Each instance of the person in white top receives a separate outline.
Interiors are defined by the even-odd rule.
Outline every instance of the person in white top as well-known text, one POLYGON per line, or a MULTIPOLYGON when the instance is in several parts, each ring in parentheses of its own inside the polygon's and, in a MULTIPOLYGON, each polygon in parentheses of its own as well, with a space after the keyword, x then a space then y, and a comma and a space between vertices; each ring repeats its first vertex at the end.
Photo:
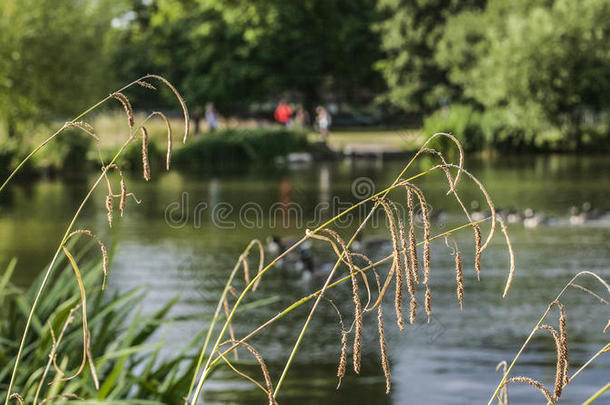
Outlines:
POLYGON ((213 103, 210 102, 206 104, 205 116, 209 131, 212 132, 217 128, 218 124, 218 115, 213 103))
POLYGON ((322 141, 326 144, 329 132, 329 128, 331 124, 331 119, 330 115, 326 109, 322 106, 318 106, 316 109, 316 122, 319 128, 322 137, 322 141))

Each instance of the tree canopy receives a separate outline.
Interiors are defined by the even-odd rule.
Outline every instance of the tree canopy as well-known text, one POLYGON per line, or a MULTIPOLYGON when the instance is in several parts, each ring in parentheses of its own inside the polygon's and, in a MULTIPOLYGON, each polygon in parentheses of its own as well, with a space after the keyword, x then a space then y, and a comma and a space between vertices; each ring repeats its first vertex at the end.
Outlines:
POLYGON ((112 2, 75 0, 57 0, 41 2, 36 0, 3 0, 0 4, 0 118, 10 136, 16 134, 27 120, 34 118, 43 120, 53 116, 69 115, 80 109, 90 100, 99 98, 101 89, 106 88, 110 69, 104 57, 105 36, 110 26, 108 17, 101 10, 107 11, 112 2))
MULTIPOLYGON (((465 105, 452 116, 469 115, 469 127, 476 127, 473 116, 482 121, 477 137, 495 143, 499 138, 514 137, 520 145, 560 141, 576 147, 589 138, 607 139, 610 129, 610 0, 329 0, 46 0, 5 0, 0 3, 0 121, 8 133, 23 132, 24 123, 73 114, 121 83, 152 72, 165 76, 180 89, 191 106, 202 106, 211 100, 224 114, 240 114, 255 104, 272 103, 285 95, 308 106, 331 101, 341 105, 389 107, 423 117, 456 104, 465 105)), ((137 100, 140 107, 163 100, 137 100)), ((444 114, 434 115, 441 124, 444 114)))
MULTIPOLYGON (((185 92, 186 97, 196 104, 214 101, 225 109, 278 96, 285 91, 298 92, 306 102, 316 102, 324 95, 330 93, 339 98, 357 102, 360 94, 376 90, 383 84, 372 66, 379 55, 378 36, 370 26, 376 15, 375 0, 310 0, 295 2, 279 0, 161 0, 137 10, 141 18, 134 19, 124 32, 134 49, 141 50, 145 48, 149 64, 158 67, 185 92)), ((142 73, 146 64, 133 67, 142 73)))
POLYGON ((590 117, 594 117, 609 107, 610 98, 610 3, 606 0, 584 0, 577 2, 567 0, 545 1, 519 0, 491 0, 485 10, 462 13, 449 18, 444 35, 439 45, 436 58, 439 64, 449 72, 449 79, 463 89, 464 97, 471 99, 488 110, 500 109, 516 124, 520 121, 531 128, 531 136, 539 135, 549 125, 559 128, 574 142, 579 144, 580 127, 590 117))
POLYGON ((479 9, 484 6, 486 0, 379 0, 378 7, 385 17, 378 25, 382 40, 382 47, 385 52, 385 57, 377 62, 377 69, 382 73, 388 88, 384 98, 392 104, 406 111, 425 112, 438 108, 442 101, 459 97, 459 87, 447 78, 447 68, 436 62, 435 57, 438 43, 445 31, 445 24, 448 18, 464 10, 479 9))

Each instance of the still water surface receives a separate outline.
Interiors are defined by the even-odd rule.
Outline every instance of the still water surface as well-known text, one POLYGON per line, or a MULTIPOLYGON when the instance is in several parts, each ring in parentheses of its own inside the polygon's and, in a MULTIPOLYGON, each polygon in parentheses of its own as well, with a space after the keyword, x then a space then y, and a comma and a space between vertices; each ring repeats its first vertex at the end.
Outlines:
MULTIPOLYGON (((568 208, 588 202, 596 209, 610 209, 610 161, 603 157, 550 156, 494 159, 470 159, 465 164, 487 187, 496 205, 521 211, 530 208, 548 217, 548 225, 528 229, 521 224, 508 225, 518 265, 516 277, 508 298, 500 298, 508 269, 507 249, 499 233, 483 256, 481 282, 474 275, 472 231, 464 230, 455 236, 465 258, 465 302, 461 312, 455 298, 454 259, 442 240, 433 243, 431 284, 434 316, 428 325, 423 316, 403 334, 396 329, 391 300, 386 303, 386 328, 392 371, 392 392, 387 396, 379 360, 375 313, 365 317, 365 341, 361 377, 349 372, 337 392, 336 369, 340 348, 340 331, 335 311, 326 303, 319 308, 279 397, 281 404, 355 403, 368 404, 465 404, 486 403, 500 376, 494 372, 497 362, 511 360, 547 305, 570 278, 580 270, 590 270, 610 280, 610 216, 580 225, 570 224, 568 208)), ((149 185, 131 174, 128 185, 143 202, 139 207, 131 202, 126 215, 107 230, 103 190, 87 206, 79 223, 115 243, 116 252, 109 282, 110 289, 125 290, 145 283, 148 287, 146 310, 153 310, 178 294, 181 300, 174 313, 211 315, 228 273, 241 251, 253 237, 264 240, 268 235, 297 236, 366 194, 373 183, 378 191, 393 180, 404 163, 397 161, 360 161, 356 160, 248 170, 239 174, 177 173, 157 174, 149 185), (281 212, 288 212, 289 224, 282 223, 281 212)), ((17 282, 26 285, 49 260, 64 228, 93 178, 77 180, 43 180, 30 184, 16 184, 2 198, 0 216, 0 263, 19 256, 17 282)), ((575 370, 609 339, 602 332, 610 311, 591 297, 573 289, 566 296, 571 369, 575 370)), ((239 314, 234 323, 236 336, 242 336, 312 289, 299 275, 277 269, 267 274, 253 298, 276 297, 272 304, 239 314)), ((305 305, 259 335, 253 343, 264 355, 276 380, 311 305, 305 305)), ((256 404, 266 401, 257 389, 222 368, 209 383, 204 398, 207 403, 256 404)), ((551 339, 543 335, 531 344, 513 374, 530 376, 551 385, 554 380, 555 347, 551 339)), ((433 213, 445 213, 433 226, 433 235, 463 223, 455 202, 445 197, 446 184, 440 174, 418 179, 433 213)), ((601 358, 565 390, 561 403, 578 404, 610 380, 610 357, 601 358)), ((206 325, 201 321, 175 324, 167 336, 168 352, 177 349, 206 325)), ((511 405, 543 402, 542 396, 529 386, 511 386, 511 405)), ((328 293, 350 323, 352 307, 348 284, 328 293)), ((484 201, 475 187, 464 182, 460 189, 465 202, 484 201)), ((380 221, 364 230, 366 238, 388 233, 380 221)), ((355 226, 358 213, 338 229, 346 239, 355 226)), ((332 259, 321 243, 313 248, 318 262, 332 259)), ((377 260, 391 253, 384 247, 368 253, 377 260)), ((582 284, 602 292, 594 283, 584 279, 582 284)), ((404 194, 395 193, 396 202, 404 203, 404 194)), ((423 162, 420 170, 429 167, 430 162, 423 162)))

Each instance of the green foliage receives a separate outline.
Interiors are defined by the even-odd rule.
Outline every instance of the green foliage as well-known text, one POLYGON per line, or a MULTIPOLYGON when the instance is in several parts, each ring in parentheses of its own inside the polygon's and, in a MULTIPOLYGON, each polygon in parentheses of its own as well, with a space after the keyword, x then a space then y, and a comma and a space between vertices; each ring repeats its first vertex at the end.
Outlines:
POLYGON ((3 0, 0 4, 0 120, 8 136, 23 134, 29 121, 40 121, 59 116, 71 115, 104 93, 109 71, 104 54, 104 37, 109 28, 112 8, 109 1, 56 0, 43 2, 36 0, 3 0))
MULTIPOLYGON (((504 150, 548 150, 553 149, 561 145, 562 136, 560 132, 551 126, 542 126, 537 111, 531 111, 530 114, 517 117, 511 114, 509 110, 500 108, 481 111, 468 104, 457 104, 438 110, 424 118, 423 132, 428 135, 440 132, 450 133, 458 138, 466 150, 479 150, 492 147, 504 150)), ((600 146, 606 147, 600 143, 601 134, 591 129, 587 142, 595 142, 600 146)))
POLYGON ((482 114, 469 105, 452 105, 451 107, 437 111, 425 118, 423 129, 424 133, 429 136, 435 133, 442 132, 449 133, 455 136, 466 150, 472 150, 481 149, 484 144, 484 135, 482 127, 482 114))
POLYGON ((308 148, 307 138, 305 133, 281 129, 229 129, 203 135, 199 140, 192 141, 176 151, 174 161, 177 167, 191 167, 214 166, 215 168, 233 166, 245 162, 256 162, 261 163, 272 162, 274 158, 293 152, 302 151, 308 148))
POLYGON ((504 121, 509 127, 520 127, 522 140, 526 145, 535 146, 555 138, 559 131, 563 136, 563 147, 582 147, 584 128, 601 121, 602 111, 606 111, 610 105, 610 69, 610 32, 607 28, 610 20, 610 6, 606 0, 586 0, 579 2, 567 0, 544 1, 524 0, 491 0, 485 10, 462 13, 450 18, 436 56, 438 63, 449 71, 449 79, 464 89, 464 95, 489 110, 503 110, 504 121))
POLYGON ((0 171, 1 172, 3 179, 12 167, 14 159, 18 151, 18 146, 16 141, 10 139, 0 143, 0 171))
POLYGON ((93 150, 92 146, 94 141, 93 138, 79 130, 75 129, 68 129, 58 137, 48 147, 45 156, 38 164, 45 166, 50 166, 56 169, 68 172, 74 172, 89 167, 91 161, 87 159, 88 153, 93 150))
MULTIPOLYGON (((117 399, 138 398, 154 399, 164 404, 179 404, 181 397, 187 389, 193 369, 193 359, 185 354, 193 346, 185 344, 184 349, 170 360, 163 360, 158 356, 162 343, 154 343, 151 338, 158 335, 170 320, 168 313, 177 300, 172 300, 156 312, 142 314, 140 303, 144 296, 142 288, 105 297, 101 287, 101 259, 85 260, 87 250, 83 250, 77 260, 85 263, 81 268, 87 291, 88 325, 91 331, 91 350, 100 382, 100 391, 95 391, 88 365, 82 375, 69 381, 61 382, 52 366, 42 388, 40 399, 59 394, 75 394, 82 398, 95 399, 117 403, 117 399)), ((69 264, 65 263, 61 273, 44 294, 33 319, 33 328, 28 337, 16 380, 15 391, 24 396, 27 404, 32 402, 53 344, 50 328, 58 336, 70 312, 80 301, 78 286, 69 264)), ((25 291, 11 284, 9 280, 15 267, 13 262, 0 277, 0 304, 3 309, 0 316, 0 386, 7 386, 26 317, 40 282, 40 278, 34 282, 32 287, 25 291)), ((57 350, 57 363, 66 372, 66 376, 71 375, 77 370, 82 355, 82 332, 80 309, 74 312, 74 321, 68 326, 57 350)), ((0 400, 4 402, 3 391, 0 400)))
POLYGON ((132 52, 141 55, 138 59, 128 59, 127 65, 120 67, 128 79, 149 71, 154 67, 182 90, 192 106, 202 106, 209 101, 215 102, 222 112, 231 109, 245 109, 249 103, 269 99, 275 100, 284 91, 297 91, 306 103, 318 102, 324 92, 332 91, 341 98, 356 101, 361 90, 373 89, 381 85, 378 75, 370 67, 379 56, 378 37, 371 29, 370 22, 376 19, 375 0, 310 0, 295 2, 280 0, 217 0, 193 1, 163 0, 147 6, 140 5, 134 8, 136 17, 122 29, 115 33, 121 46, 116 49, 116 58, 119 66, 132 52), (353 58, 357 53, 359 62, 354 63, 353 58))
POLYGON ((427 0, 414 2, 410 0, 379 0, 379 7, 386 17, 378 26, 383 48, 387 55, 375 65, 381 72, 388 86, 387 92, 382 99, 406 111, 423 112, 436 109, 443 100, 459 98, 461 88, 447 79, 447 67, 439 65, 434 58, 438 42, 445 32, 445 23, 447 19, 463 10, 478 9, 485 5, 486 0, 427 0))
MULTIPOLYGON (((118 165, 123 169, 135 171, 142 171, 142 149, 141 138, 139 138, 129 144, 118 159, 118 165)), ((165 170, 165 164, 166 154, 165 145, 161 145, 161 142, 155 137, 150 137, 148 141, 148 158, 151 170, 165 170)), ((110 149, 106 154, 105 160, 108 161, 112 156, 115 151, 110 149)))

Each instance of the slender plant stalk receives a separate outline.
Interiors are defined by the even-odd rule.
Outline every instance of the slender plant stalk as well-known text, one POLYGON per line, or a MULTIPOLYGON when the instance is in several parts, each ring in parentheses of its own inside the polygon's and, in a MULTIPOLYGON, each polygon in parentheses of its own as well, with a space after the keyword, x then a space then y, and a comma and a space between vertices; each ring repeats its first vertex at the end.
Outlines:
MULTIPOLYGON (((220 315, 223 301, 224 301, 229 290, 232 282, 240 266, 242 257, 246 257, 252 247, 256 242, 252 240, 240 256, 240 260, 237 261, 224 287, 220 300, 219 300, 213 317, 207 332, 203 347, 200 352, 195 370, 199 369, 204 359, 206 350, 216 323, 220 315)), ((191 381, 188 392, 191 392, 194 387, 196 381, 197 373, 195 373, 191 381)))
POLYGON ((598 357, 602 354, 607 352, 610 351, 610 343, 608 343, 603 347, 596 353, 586 362, 569 378, 569 382, 570 382, 577 376, 587 367, 598 357))
POLYGON ((593 403, 595 401, 603 394, 610 389, 610 382, 607 384, 598 391, 592 396, 583 403, 583 405, 589 405, 593 403))
MULTIPOLYGON (((295 309, 308 302, 322 293, 322 289, 320 289, 304 297, 290 305, 285 309, 274 316, 251 332, 246 336, 240 340, 244 342, 252 338, 271 324, 275 322, 295 309)), ((471 227, 472 225, 481 223, 489 220, 491 218, 486 218, 472 223, 468 223, 431 237, 430 240, 440 239, 452 233, 471 227)), ((372 264, 362 268, 361 272, 369 271, 393 259, 393 254, 390 255, 372 264)), ((349 274, 328 285, 327 290, 345 282, 351 279, 352 275, 349 274)), ((221 353, 225 356, 239 346, 235 344, 221 353)), ((210 368, 214 367, 221 359, 218 357, 210 363, 210 368)), ((425 242, 418 242, 417 247, 421 246, 425 242)), ((370 310, 374 310, 373 306, 370 310)))
MULTIPOLYGON (((70 234, 82 210, 97 187, 106 176, 108 170, 110 170, 129 143, 135 139, 133 135, 152 116, 147 116, 135 130, 130 130, 130 137, 124 142, 108 164, 103 166, 102 171, 93 184, 89 189, 72 218, 65 232, 45 273, 37 292, 28 315, 26 323, 18 351, 15 358, 15 363, 11 375, 6 398, 5 405, 9 405, 10 395, 13 387, 16 375, 20 362, 22 353, 29 330, 33 316, 43 292, 53 271, 63 247, 67 241, 70 234)), ((138 81, 134 81, 131 85, 135 84, 138 81)))
MULTIPOLYGON (((82 201, 70 222, 67 228, 43 278, 39 288, 32 304, 26 323, 18 351, 15 358, 15 364, 12 371, 11 377, 7 391, 5 405, 8 405, 12 388, 15 380, 16 375, 20 362, 22 353, 29 330, 33 316, 43 291, 54 268, 63 246, 66 243, 68 236, 71 232, 77 219, 86 203, 89 199, 94 191, 105 176, 108 166, 105 166, 101 173, 96 180, 82 201)), ((130 140, 123 144, 118 152, 113 158, 110 164, 114 163, 118 157, 123 151, 128 144, 130 140)))
MULTIPOLYGON (((26 156, 10 174, 0 187, 0 192, 2 192, 7 185, 16 174, 25 164, 32 157, 58 135, 66 128, 65 124, 60 129, 50 136, 40 144, 26 156)), ((69 122, 74 123, 78 121, 85 116, 96 109, 101 105, 112 98, 112 95, 108 95, 78 115, 69 122)), ((146 75, 120 88, 117 92, 121 92, 134 85, 138 82, 152 76, 150 75, 146 75)))
MULTIPOLYGON (((391 186, 354 205, 307 234, 270 263, 247 285, 238 298, 223 327, 220 332, 215 345, 201 375, 194 394, 191 400, 191 405, 195 405, 201 392, 202 386, 210 371, 210 366, 213 355, 218 349, 219 344, 223 337, 237 309, 244 297, 251 287, 253 283, 257 282, 274 264, 310 237, 323 229, 344 215, 361 205, 365 203, 381 196, 386 196, 393 189, 397 187, 429 173, 434 170, 449 166, 459 169, 454 181, 450 181, 450 187, 455 188, 460 174, 464 171, 462 167, 463 163, 463 154, 458 142, 454 140, 458 146, 460 153, 460 165, 439 165, 418 174, 406 180, 401 182, 400 179, 409 168, 415 160, 423 151, 423 147, 416 153, 404 168, 391 186)), ((441 134, 434 134, 424 145, 424 146, 437 136, 445 136, 454 139, 451 135, 441 134)), ((344 252, 335 265, 335 269, 343 258, 344 252)), ((356 233, 348 245, 349 246, 355 238, 356 233)), ((307 330, 307 322, 303 329, 307 330)), ((299 337, 298 344, 304 332, 299 337)), ((294 356, 294 351, 290 358, 294 356)), ((281 385, 281 381, 277 385, 281 385)), ((491 239, 491 232, 489 237, 491 239)))
MULTIPOLYGON (((215 344, 212 350, 212 354, 216 352, 227 328, 233 317, 238 307, 248 291, 255 285, 262 276, 280 260, 313 235, 321 231, 332 223, 358 207, 390 191, 395 188, 402 186, 403 182, 391 186, 351 206, 304 236, 298 241, 274 259, 252 279, 248 285, 244 289, 236 301, 231 312, 227 318, 219 334, 215 344)), ((209 366, 213 355, 210 355, 201 375, 191 402, 192 405, 196 404, 204 382, 209 371, 209 366)), ((406 181, 411 181, 428 173, 434 169, 429 169, 414 176, 406 181)))
MULTIPOLYGON (((602 354, 610 350, 610 343, 608 343, 597 352, 586 362, 570 377, 569 377, 568 381, 566 385, 572 382, 574 378, 575 378, 586 368, 598 357, 602 354)), ((610 388, 610 383, 603 387, 598 391, 591 397, 584 402, 583 405, 590 404, 592 403, 602 395, 606 391, 610 388)), ((547 405, 551 405, 550 402, 547 402, 547 405)))
MULTIPOLYGON (((533 337, 553 307, 549 305, 525 341, 507 369, 503 377, 489 400, 488 405, 492 405, 494 400, 507 379, 510 372, 533 337)), ((591 275, 601 282, 608 290, 610 296, 610 287, 606 282, 593 272, 587 271, 581 271, 572 278, 564 287, 557 296, 554 301, 559 301, 561 297, 578 278, 582 275, 591 275)))

